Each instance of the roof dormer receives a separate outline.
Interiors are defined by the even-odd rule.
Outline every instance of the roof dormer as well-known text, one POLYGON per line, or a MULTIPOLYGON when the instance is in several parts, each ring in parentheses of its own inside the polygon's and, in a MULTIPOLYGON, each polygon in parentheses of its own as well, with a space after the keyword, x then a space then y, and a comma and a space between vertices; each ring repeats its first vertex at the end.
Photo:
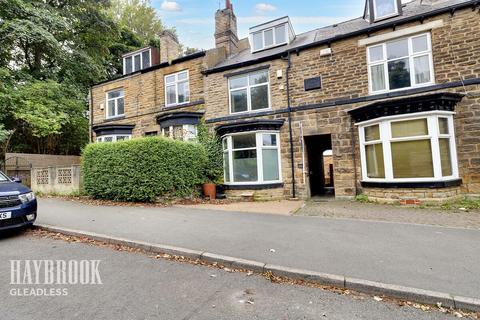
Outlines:
POLYGON ((289 44, 295 37, 295 34, 289 18, 288 16, 281 18, 250 28, 250 38, 249 36, 251 51, 256 52, 263 50, 269 49, 275 47, 289 44))
POLYGON ((364 19, 371 23, 390 18, 395 17, 402 14, 402 9, 401 0, 366 0, 364 15, 364 19))
POLYGON ((123 74, 125 75, 144 69, 148 68, 159 63, 159 50, 154 47, 146 47, 126 54, 122 56, 123 60, 123 74))

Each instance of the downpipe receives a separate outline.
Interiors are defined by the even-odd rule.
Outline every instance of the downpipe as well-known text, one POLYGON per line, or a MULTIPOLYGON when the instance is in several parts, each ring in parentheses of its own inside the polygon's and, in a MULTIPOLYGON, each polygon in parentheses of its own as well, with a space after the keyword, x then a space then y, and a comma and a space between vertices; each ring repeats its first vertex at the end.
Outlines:
POLYGON ((291 67, 291 55, 289 50, 287 57, 282 57, 282 59, 287 61, 286 76, 286 83, 287 103, 288 117, 289 133, 290 155, 291 164, 292 186, 292 197, 296 199, 296 190, 295 167, 294 155, 293 138, 292 121, 291 100, 289 82, 289 75, 291 67))

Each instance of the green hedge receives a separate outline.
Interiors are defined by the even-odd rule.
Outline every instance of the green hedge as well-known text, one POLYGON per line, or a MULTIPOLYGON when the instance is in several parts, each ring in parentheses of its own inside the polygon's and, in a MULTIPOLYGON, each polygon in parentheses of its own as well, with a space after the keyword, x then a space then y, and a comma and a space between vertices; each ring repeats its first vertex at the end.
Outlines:
POLYGON ((95 198, 122 201, 154 202, 158 197, 182 197, 189 196, 195 193, 197 187, 205 181, 205 167, 207 160, 205 149, 199 144, 177 141, 160 137, 152 137, 114 143, 97 143, 86 146, 82 156, 82 166, 85 192, 90 196, 95 198))

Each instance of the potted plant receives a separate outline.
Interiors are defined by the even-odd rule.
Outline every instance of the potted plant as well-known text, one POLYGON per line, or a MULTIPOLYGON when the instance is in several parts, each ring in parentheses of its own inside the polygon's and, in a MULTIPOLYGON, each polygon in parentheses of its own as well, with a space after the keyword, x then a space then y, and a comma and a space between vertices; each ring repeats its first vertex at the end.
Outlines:
POLYGON ((214 134, 210 132, 202 119, 198 126, 198 142, 203 145, 207 154, 207 162, 205 168, 205 175, 206 179, 202 187, 204 197, 212 200, 216 198, 216 185, 222 182, 223 176, 223 153, 220 139, 214 134))

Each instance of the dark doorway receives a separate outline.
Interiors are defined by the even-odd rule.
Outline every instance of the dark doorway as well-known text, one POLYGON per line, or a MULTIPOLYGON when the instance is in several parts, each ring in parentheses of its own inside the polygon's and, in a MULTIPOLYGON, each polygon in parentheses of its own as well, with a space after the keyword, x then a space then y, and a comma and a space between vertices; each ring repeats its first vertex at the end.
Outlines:
POLYGON ((318 135, 305 137, 305 141, 308 159, 310 190, 311 196, 324 195, 334 195, 333 164, 331 134, 326 135, 318 135))

